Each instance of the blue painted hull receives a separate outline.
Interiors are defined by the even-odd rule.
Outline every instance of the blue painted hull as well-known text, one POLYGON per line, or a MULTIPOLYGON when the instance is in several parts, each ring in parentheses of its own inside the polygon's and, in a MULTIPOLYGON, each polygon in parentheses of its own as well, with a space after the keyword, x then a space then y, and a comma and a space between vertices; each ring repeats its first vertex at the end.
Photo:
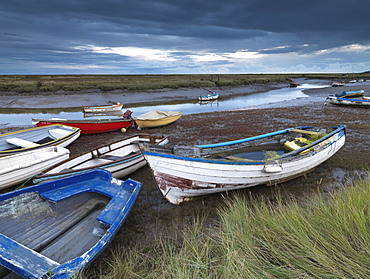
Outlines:
POLYGON ((26 278, 41 278, 45 275, 50 275, 50 278, 70 278, 88 265, 106 248, 123 224, 126 219, 138 196, 142 187, 141 183, 130 179, 123 181, 113 178, 108 171, 97 169, 90 172, 41 184, 0 195, 0 265, 0 278, 6 277, 10 272, 14 272, 26 278))
POLYGON ((359 90, 355 91, 344 91, 341 93, 340 94, 336 94, 335 97, 343 98, 360 97, 364 95, 364 90, 359 90))

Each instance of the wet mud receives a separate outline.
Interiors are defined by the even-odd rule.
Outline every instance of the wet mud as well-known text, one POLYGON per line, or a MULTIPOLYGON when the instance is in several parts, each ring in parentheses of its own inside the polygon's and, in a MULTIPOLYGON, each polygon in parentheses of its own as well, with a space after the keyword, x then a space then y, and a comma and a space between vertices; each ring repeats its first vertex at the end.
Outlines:
MULTIPOLYGON (((325 127, 340 124, 347 124, 347 140, 345 145, 338 153, 311 172, 305 175, 290 181, 270 187, 263 185, 242 190, 212 195, 176 206, 171 204, 163 197, 151 175, 150 168, 146 166, 129 176, 144 183, 142 192, 127 222, 115 239, 111 249, 125 250, 129 247, 139 246, 150 247, 160 237, 170 237, 176 232, 181 231, 196 219, 200 218, 210 225, 217 221, 218 209, 222 207, 225 201, 239 194, 247 199, 266 199, 272 201, 278 197, 293 197, 302 202, 307 201, 312 194, 321 193, 329 196, 342 187, 348 187, 354 180, 367 176, 367 169, 370 164, 370 159, 368 155, 370 126, 368 122, 370 115, 370 110, 323 106, 323 101, 302 106, 294 106, 213 113, 208 113, 193 115, 185 115, 176 122, 165 127, 142 130, 130 129, 126 135, 119 133, 113 133, 90 136, 84 136, 70 146, 73 152, 83 149, 131 134, 138 133, 145 133, 170 136, 170 144, 185 144, 189 145, 232 140, 274 131, 289 127, 304 125, 320 126, 325 127)), ((108 258, 110 252, 106 252, 100 260, 101 265, 104 261, 104 255, 108 258)), ((94 266, 100 265, 98 260, 94 266)))
MULTIPOLYGON (((293 197, 303 202, 308 200, 311 194, 320 193, 329 195, 344 187, 349 187, 351 182, 356 179, 367 176, 367 171, 370 161, 368 154, 370 147, 370 109, 341 107, 330 105, 324 105, 326 96, 335 93, 338 89, 326 88, 324 89, 311 89, 304 92, 311 97, 280 104, 268 105, 252 109, 185 115, 177 121, 167 126, 140 130, 131 127, 126 133, 117 132, 91 135, 83 135, 69 146, 72 156, 130 135, 137 134, 168 135, 171 145, 189 145, 220 142, 238 139, 270 132, 286 128, 304 125, 325 127, 340 124, 347 124, 347 139, 343 148, 331 158, 319 166, 313 171, 305 175, 290 181, 270 187, 263 185, 242 190, 212 195, 179 205, 172 205, 163 197, 151 175, 150 168, 146 166, 132 174, 128 177, 139 181, 144 184, 142 191, 128 219, 110 246, 89 269, 91 273, 102 268, 106 265, 106 260, 110 258, 112 251, 123 250, 138 246, 149 247, 161 236, 170 236, 186 227, 199 217, 210 225, 217 221, 218 209, 222 207, 226 201, 236 195, 240 195, 248 199, 261 199, 274 200, 277 196, 284 197, 293 197)), ((366 86, 365 92, 370 92, 370 86, 366 86)))

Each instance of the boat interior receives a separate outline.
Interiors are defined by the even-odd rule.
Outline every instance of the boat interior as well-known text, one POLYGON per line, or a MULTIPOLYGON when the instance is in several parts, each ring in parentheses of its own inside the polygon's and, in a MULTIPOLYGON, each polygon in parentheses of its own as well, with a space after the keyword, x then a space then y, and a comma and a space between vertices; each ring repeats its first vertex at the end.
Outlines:
MULTIPOLYGON (((228 145, 220 147, 204 149, 192 146, 179 146, 167 147, 148 145, 141 145, 142 150, 146 150, 156 152, 172 154, 180 156, 199 157, 213 159, 219 159, 237 161, 244 161, 259 162, 266 161, 286 155, 291 152, 311 144, 328 133, 325 129, 312 130, 290 129, 287 133, 242 143, 235 145, 228 145)), ((304 151, 308 152, 309 150, 304 151)))
POLYGON ((93 257, 97 251, 90 251, 99 241, 101 246, 105 245, 115 231, 106 232, 113 226, 117 228, 118 222, 122 221, 124 210, 135 193, 138 186, 136 182, 129 180, 122 183, 112 181, 111 173, 101 170, 95 170, 88 173, 20 189, 18 192, 10 192, 2 195, 0 203, 0 236, 2 244, 1 260, 8 259, 4 261, 0 267, 0 278, 19 278, 7 268, 20 268, 29 271, 29 274, 37 274, 41 267, 48 270, 51 262, 55 267, 81 256, 89 250, 89 257, 93 257))
MULTIPOLYGON (((0 218, 1 226, 0 233, 25 246, 59 263, 63 263, 76 257, 89 250, 100 239, 101 233, 101 223, 96 220, 110 200, 108 197, 94 193, 86 193, 68 198, 55 204, 43 198, 37 192, 32 192, 23 194, 12 199, 0 202, 0 218)), ((14 277, 9 270, 4 267, 0 267, 0 278, 23 278, 21 277, 14 277)))
POLYGON ((0 140, 0 150, 13 150, 32 147, 37 146, 54 141, 59 138, 64 137, 71 133, 71 130, 67 131, 59 128, 52 129, 37 129, 28 131, 24 133, 15 133, 3 136, 0 140))

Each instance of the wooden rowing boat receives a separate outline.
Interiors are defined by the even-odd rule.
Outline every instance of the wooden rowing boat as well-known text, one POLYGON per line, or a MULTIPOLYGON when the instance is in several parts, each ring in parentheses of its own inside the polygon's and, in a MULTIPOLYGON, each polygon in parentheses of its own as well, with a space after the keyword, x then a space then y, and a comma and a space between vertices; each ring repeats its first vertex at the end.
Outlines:
POLYGON ((339 125, 335 128, 321 129, 306 126, 286 129, 279 131, 253 137, 223 143, 192 146, 155 147, 145 144, 141 146, 143 154, 146 159, 158 186, 163 195, 173 204, 179 204, 199 196, 255 186, 262 184, 273 185, 294 178, 311 170, 334 155, 345 144, 345 125, 339 125), (283 144, 297 138, 308 138, 307 143, 292 150, 287 150, 283 144), (244 146, 237 148, 240 144, 244 146))
POLYGON ((69 158, 70 151, 64 147, 56 146, 50 146, 42 148, 24 152, 8 156, 0 157, 0 189, 2 189, 10 187, 25 181, 30 178, 46 169, 63 161, 69 158))
POLYGON ((86 172, 94 168, 100 168, 111 172, 114 178, 121 178, 126 176, 146 165, 146 162, 138 146, 138 143, 145 143, 145 142, 156 145, 163 145, 168 143, 168 138, 164 136, 138 135, 135 135, 130 137, 99 147, 88 152, 83 153, 48 168, 33 178, 33 183, 39 183, 47 180, 51 180, 73 175, 79 173, 86 172))
POLYGON ((208 101, 217 100, 219 97, 219 93, 217 93, 213 92, 213 93, 201 96, 198 97, 198 100, 201 101, 208 101))
POLYGON ((113 112, 118 111, 119 113, 122 109, 123 105, 118 102, 117 104, 111 105, 107 105, 89 106, 82 106, 83 111, 87 113, 91 113, 108 112, 113 112))
POLYGON ((150 128, 164 126, 172 123, 176 121, 182 116, 182 112, 180 111, 169 111, 153 110, 136 117, 134 117, 135 122, 139 129, 144 128, 150 128))
POLYGON ((33 119, 33 124, 39 127, 54 124, 59 124, 66 125, 79 128, 81 130, 81 134, 91 134, 108 132, 120 130, 125 132, 127 129, 133 125, 133 120, 130 116, 129 118, 121 118, 99 119, 75 119, 77 120, 55 118, 47 119, 33 119))
POLYGON ((289 83, 290 87, 298 87, 299 85, 299 83, 294 81, 292 81, 289 83))
POLYGON ((334 87, 344 86, 345 84, 346 83, 338 82, 333 82, 330 84, 333 88, 334 87))
POLYGON ((142 184, 131 179, 124 181, 116 179, 107 171, 97 169, 92 171, 63 179, 43 183, 0 195, 0 278, 7 278, 57 278, 72 278, 91 263, 104 251, 125 222, 140 192, 142 184))
POLYGON ((370 108, 370 99, 369 97, 355 98, 345 98, 332 96, 328 96, 324 104, 326 105, 327 103, 340 106, 357 107, 366 108, 370 108))
POLYGON ((356 90, 354 91, 343 91, 343 92, 339 94, 335 94, 335 97, 347 98, 358 97, 362 97, 364 94, 364 90, 356 90))
POLYGON ((0 157, 10 155, 41 148, 49 146, 59 146, 66 147, 80 136, 80 129, 78 128, 68 126, 59 124, 52 125, 46 125, 42 127, 38 127, 21 130, 3 134, 0 135, 0 157))

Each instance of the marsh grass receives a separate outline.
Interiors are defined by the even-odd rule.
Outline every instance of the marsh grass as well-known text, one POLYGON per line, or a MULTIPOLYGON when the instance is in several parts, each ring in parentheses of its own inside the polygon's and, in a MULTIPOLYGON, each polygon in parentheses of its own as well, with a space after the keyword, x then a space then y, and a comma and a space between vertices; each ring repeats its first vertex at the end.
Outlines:
POLYGON ((177 237, 168 238, 162 237, 155 242, 152 247, 138 248, 118 252, 109 263, 110 267, 108 273, 98 275, 98 278, 253 278, 370 278, 370 221, 369 217, 370 207, 370 178, 336 192, 329 197, 318 194, 309 198, 307 203, 303 204, 292 198, 278 198, 274 201, 257 200, 253 198, 247 199, 240 196, 228 202, 219 211, 220 220, 216 226, 206 226, 200 217, 185 231, 179 232, 177 237))
MULTIPOLYGON (((226 75, 208 74, 188 75, 4 75, 0 76, 0 92, 36 93, 41 92, 74 91, 95 90, 99 90, 104 92, 116 90, 139 90, 160 89, 167 88, 174 89, 190 87, 191 88, 207 87, 226 86, 240 86, 254 84, 264 84, 272 82, 286 82, 294 78, 343 79, 342 74, 293 74, 289 75, 283 74, 232 74, 226 75)), ((366 79, 370 78, 370 74, 357 74, 356 77, 366 79)))

